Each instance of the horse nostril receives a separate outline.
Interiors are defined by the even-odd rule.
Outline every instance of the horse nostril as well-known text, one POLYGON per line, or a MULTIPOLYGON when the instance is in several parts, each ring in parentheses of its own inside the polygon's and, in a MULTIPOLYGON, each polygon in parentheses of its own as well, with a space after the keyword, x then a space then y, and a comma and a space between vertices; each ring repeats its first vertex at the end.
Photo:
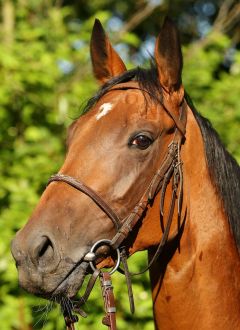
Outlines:
POLYGON ((41 267, 45 267, 48 263, 53 261, 54 255, 54 249, 52 241, 46 236, 42 236, 40 240, 38 241, 36 246, 33 250, 32 256, 32 260, 35 265, 37 265, 41 267))
POLYGON ((50 256, 53 254, 53 246, 51 241, 46 237, 45 238, 45 242, 42 243, 42 245, 39 250, 39 258, 41 258, 45 255, 50 256))

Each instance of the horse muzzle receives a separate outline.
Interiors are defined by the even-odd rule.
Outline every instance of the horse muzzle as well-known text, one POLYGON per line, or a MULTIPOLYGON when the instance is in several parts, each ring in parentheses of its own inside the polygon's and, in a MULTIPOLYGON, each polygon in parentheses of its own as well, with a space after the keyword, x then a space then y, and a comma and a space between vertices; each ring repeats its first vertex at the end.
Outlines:
POLYGON ((45 235, 38 237, 26 241, 21 239, 21 230, 16 236, 12 242, 11 248, 12 254, 15 260, 19 275, 19 283, 22 288, 31 293, 48 299, 58 295, 66 295, 70 297, 74 295, 81 286, 89 263, 84 261, 80 257, 79 262, 74 262, 71 258, 60 256, 60 254, 52 239, 45 235), (30 249, 27 245, 31 241, 32 244, 30 249))

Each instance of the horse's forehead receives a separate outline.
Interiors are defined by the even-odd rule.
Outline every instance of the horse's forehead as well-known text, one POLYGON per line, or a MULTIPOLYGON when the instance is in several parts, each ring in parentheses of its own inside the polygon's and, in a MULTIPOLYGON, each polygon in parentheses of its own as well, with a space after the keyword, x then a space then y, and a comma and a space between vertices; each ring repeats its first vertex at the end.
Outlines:
POLYGON ((111 113, 111 117, 115 115, 119 115, 121 114, 125 116, 131 116, 135 114, 140 115, 146 110, 146 106, 143 94, 137 90, 130 89, 128 90, 115 90, 111 91, 102 97, 96 105, 96 110, 95 117, 97 121, 104 117, 109 115, 111 113))

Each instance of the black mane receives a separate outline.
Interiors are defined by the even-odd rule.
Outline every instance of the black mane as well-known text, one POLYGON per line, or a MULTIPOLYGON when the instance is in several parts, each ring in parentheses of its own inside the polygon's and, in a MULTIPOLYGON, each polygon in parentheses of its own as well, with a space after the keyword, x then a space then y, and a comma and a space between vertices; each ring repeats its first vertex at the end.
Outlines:
MULTIPOLYGON (((215 186, 221 197, 224 209, 229 221, 230 227, 238 247, 240 248, 240 167, 236 161, 225 148, 216 132, 209 121, 198 113, 194 107, 188 95, 184 96, 194 115, 201 130, 205 147, 205 153, 211 179, 215 186)), ((150 69, 137 68, 126 72, 112 79, 103 86, 93 98, 89 100, 86 107, 83 112, 84 113, 91 109, 92 106, 105 94, 114 86, 120 83, 131 81, 137 81, 142 89, 146 90, 155 102, 162 102, 162 88, 159 81, 156 67, 153 62, 150 69)))

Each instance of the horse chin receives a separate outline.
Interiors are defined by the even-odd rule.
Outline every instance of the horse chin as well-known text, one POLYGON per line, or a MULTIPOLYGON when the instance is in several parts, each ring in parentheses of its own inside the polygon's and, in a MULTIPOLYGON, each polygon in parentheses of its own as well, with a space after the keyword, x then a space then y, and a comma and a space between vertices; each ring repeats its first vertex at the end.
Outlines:
POLYGON ((23 269, 18 266, 19 274, 19 283, 22 288, 28 292, 40 297, 50 300, 58 301, 58 298, 62 297, 66 297, 71 298, 75 296, 82 285, 84 280, 89 263, 85 262, 81 262, 81 263, 68 270, 67 274, 63 272, 63 267, 61 267, 55 276, 46 273, 42 274, 39 272, 29 272, 27 276, 23 269))
POLYGON ((55 297, 64 296, 71 298, 75 296, 82 286, 84 280, 86 275, 86 271, 89 265, 90 264, 86 262, 82 262, 79 266, 70 271, 66 277, 65 277, 51 294, 51 299, 55 297))

